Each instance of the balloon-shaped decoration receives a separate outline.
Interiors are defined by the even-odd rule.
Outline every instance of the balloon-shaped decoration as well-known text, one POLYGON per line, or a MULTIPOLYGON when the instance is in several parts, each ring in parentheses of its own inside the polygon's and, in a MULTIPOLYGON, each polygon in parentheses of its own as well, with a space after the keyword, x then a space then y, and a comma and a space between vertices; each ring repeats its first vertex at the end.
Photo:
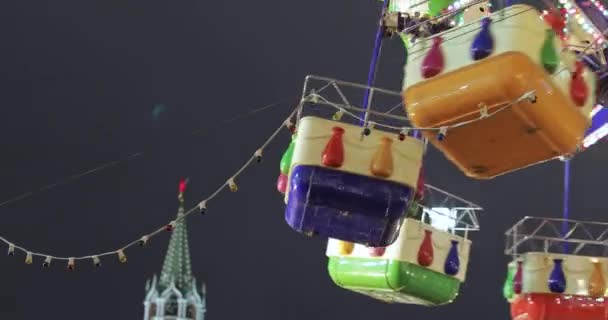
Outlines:
POLYGON ((287 175, 289 174, 289 172, 292 160, 293 152, 295 148, 295 135, 293 135, 290 143, 288 147, 282 156, 280 162, 280 170, 282 174, 287 175))
POLYGON ((547 29, 545 33, 545 39, 543 45, 541 49, 541 62, 544 68, 549 74, 553 74, 557 70, 559 63, 559 56, 554 44, 555 33, 551 29, 547 29))
POLYGON ((433 43, 431 47, 427 54, 424 58, 422 62, 421 68, 422 76, 427 79, 435 76, 439 74, 443 70, 444 66, 444 58, 443 53, 441 48, 442 38, 439 36, 432 38, 433 43))
POLYGON ((517 265, 515 274, 513 280, 513 292, 516 294, 520 294, 522 293, 523 285, 523 262, 521 261, 517 261, 517 265))
POLYGON ((552 271, 549 277, 548 283, 550 291, 554 293, 564 293, 566 289, 566 280, 565 275, 563 269, 563 259, 554 259, 554 266, 552 271))
POLYGON ((342 166, 344 159, 344 150, 343 139, 344 129, 340 127, 332 127, 332 134, 322 154, 322 161, 324 165, 331 167, 338 168, 342 166))
POLYGON ((455 0, 430 0, 428 6, 428 10, 429 8, 428 14, 432 17, 438 16, 440 14, 450 6, 454 1, 455 0))
POLYGON ((288 180, 288 176, 286 174, 280 173, 280 174, 277 180, 277 189, 280 193, 284 194, 286 192, 288 180))
POLYGON ((513 287, 513 283, 516 271, 516 266, 514 265, 510 265, 508 266, 507 275, 503 287, 503 295, 506 300, 510 300, 513 299, 514 293, 513 287))
POLYGON ((605 293, 606 289, 605 276, 604 278, 603 272, 602 263, 598 261, 593 261, 593 268, 589 282, 588 290, 590 296, 597 298, 603 297, 605 293))
POLYGON ((419 248, 417 260, 418 260, 418 264, 422 266, 427 267, 431 265, 434 259, 434 252, 432 240, 432 230, 424 230, 425 233, 424 238, 419 248))
POLYGON ((379 146, 371 160, 370 170, 374 176, 385 178, 387 178, 391 176, 393 172, 393 168, 392 143, 392 139, 386 137, 382 137, 379 146))
POLYGON ((458 251, 458 243, 460 243, 456 240, 451 240, 451 247, 449 251, 448 255, 446 259, 444 268, 444 272, 448 275, 454 276, 459 272, 460 262, 458 251))
POLYGON ((493 53, 494 47, 494 40, 492 35, 490 31, 490 25, 492 21, 489 17, 481 19, 481 28, 479 32, 475 37, 472 43, 471 48, 471 55, 473 60, 480 60, 487 57, 493 53))
POLYGON ((371 247, 367 249, 369 250, 369 255, 375 257, 380 257, 385 254, 386 248, 387 247, 371 247))
POLYGON ((423 167, 421 167, 419 175, 417 182, 417 187, 414 199, 417 201, 420 201, 424 199, 425 188, 425 183, 423 167))
POLYGON ((338 250, 341 255, 349 255, 353 252, 354 248, 354 244, 351 242, 343 241, 339 241, 338 246, 338 250))
POLYGON ((575 70, 572 74, 570 85, 570 94, 573 101, 576 105, 580 107, 584 106, 588 98, 589 92, 588 87, 583 77, 584 65, 582 61, 577 60, 575 64, 575 70))
POLYGON ((563 31, 566 25, 566 20, 564 16, 558 11, 555 9, 550 9, 548 13, 544 15, 543 20, 552 28, 552 32, 562 37, 564 36, 564 31, 563 31))

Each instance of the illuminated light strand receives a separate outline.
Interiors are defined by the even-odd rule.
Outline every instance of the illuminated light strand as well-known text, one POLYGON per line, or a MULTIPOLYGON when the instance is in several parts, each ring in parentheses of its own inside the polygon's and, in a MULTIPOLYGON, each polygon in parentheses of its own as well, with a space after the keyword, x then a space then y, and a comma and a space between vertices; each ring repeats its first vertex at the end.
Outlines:
MULTIPOLYGON (((420 131, 436 131, 441 134, 446 135, 448 129, 456 128, 480 121, 493 116, 500 112, 505 110, 510 107, 519 103, 527 100, 533 103, 536 102, 536 97, 534 93, 536 91, 530 91, 525 93, 520 97, 490 113, 487 112, 487 108, 480 108, 480 116, 477 118, 456 123, 452 125, 439 127, 424 127, 402 126, 398 127, 380 123, 374 123, 374 126, 382 127, 388 129, 399 130, 400 132, 405 131, 417 130, 420 131)), ((358 108, 349 106, 343 106, 329 101, 325 98, 315 93, 313 93, 303 100, 305 102, 310 101, 314 101, 317 103, 322 103, 337 109, 341 114, 346 115, 358 120, 363 121, 362 118, 347 110, 348 109, 358 110, 358 108)), ((407 118, 403 117, 398 117, 402 120, 407 121, 407 118)))
MULTIPOLYGON (((574 20, 581 27, 583 31, 591 35, 594 41, 605 46, 608 45, 605 41, 603 34, 595 25, 578 6, 577 4, 566 0, 560 0, 560 2, 564 7, 566 9, 567 15, 572 15, 574 20)), ((591 1, 604 15, 608 17, 604 12, 607 12, 600 3, 596 4, 595 2, 591 1)), ((548 13, 545 11, 543 11, 541 17, 548 13)))
MULTIPOLYGON (((276 137, 284 125, 291 131, 295 130, 295 125, 290 121, 301 107, 299 104, 298 106, 281 125, 273 133, 265 142, 261 147, 256 150, 248 161, 237 171, 220 187, 212 194, 196 206, 190 209, 180 216, 152 232, 141 237, 116 250, 84 256, 73 257, 55 256, 44 253, 31 251, 23 247, 18 245, 4 237, 0 236, 0 242, 7 244, 7 255, 14 256, 17 250, 26 254, 26 263, 29 264, 31 259, 33 263, 33 257, 44 257, 43 267, 49 268, 53 259, 67 261, 69 270, 73 270, 76 260, 91 260, 95 267, 101 267, 101 257, 110 256, 115 255, 121 263, 127 263, 127 257, 124 251, 135 246, 144 246, 152 238, 161 233, 168 231, 172 231, 177 223, 183 220, 193 213, 198 211, 204 214, 207 210, 207 203, 214 198, 226 187, 230 188, 229 183, 234 181, 235 177, 239 175, 253 163, 261 163, 263 151, 276 137)), ((233 118, 227 121, 232 121, 240 117, 247 116, 264 109, 267 109, 280 103, 282 100, 260 108, 256 109, 245 114, 233 118)), ((321 93, 332 84, 328 83, 315 92, 321 93)))
MULTIPOLYGON (((257 163, 262 151, 273 141, 284 127, 283 122, 245 163, 242 167, 238 170, 223 184, 213 193, 202 201, 196 206, 188 210, 182 215, 152 232, 141 237, 116 250, 112 251, 77 257, 69 256, 55 256, 44 253, 32 251, 16 244, 12 241, 0 236, 0 242, 5 243, 8 247, 8 255, 15 255, 17 250, 26 254, 25 263, 32 264, 35 256, 44 258, 42 265, 47 268, 50 267, 52 260, 58 260, 67 261, 67 270, 74 270, 76 260, 89 260, 97 267, 101 266, 101 257, 112 256, 116 256, 121 263, 126 263, 127 259, 126 250, 132 247, 145 245, 150 239, 167 230, 169 230, 168 226, 174 227, 179 222, 185 219, 192 214, 199 211, 206 211, 208 202, 218 196, 221 191, 228 187, 235 192, 236 185, 233 180, 242 173, 252 164, 257 163)), ((293 110, 285 122, 293 118, 300 106, 293 110)))

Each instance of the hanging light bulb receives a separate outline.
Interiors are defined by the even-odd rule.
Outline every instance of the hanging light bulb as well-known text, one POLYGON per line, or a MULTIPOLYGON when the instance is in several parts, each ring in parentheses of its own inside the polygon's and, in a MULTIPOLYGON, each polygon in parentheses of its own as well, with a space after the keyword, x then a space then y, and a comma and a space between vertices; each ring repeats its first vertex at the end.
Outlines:
POLYGON ((400 141, 406 140, 405 139, 409 132, 409 128, 402 128, 400 132, 398 137, 400 141))
POLYGON ((119 260, 121 263, 125 263, 127 262, 127 258, 125 254, 122 249, 118 251, 117 252, 117 253, 119 260))
POLYGON ((447 134, 447 127, 441 127, 437 136, 437 140, 439 141, 443 141, 445 138, 447 134))
POLYGON ((139 246, 143 247, 144 246, 146 245, 149 239, 150 238, 146 235, 144 236, 142 236, 138 242, 139 246))
POLYGON ((176 221, 171 221, 170 223, 166 225, 165 230, 171 232, 169 231, 173 231, 176 227, 177 223, 176 221))
POLYGON ((285 122, 285 126, 289 129, 291 133, 295 133, 296 132, 296 128, 294 124, 289 120, 286 120, 285 122))
POLYGON ((33 260, 33 256, 31 252, 27 252, 26 256, 25 263, 29 265, 30 264, 32 264, 33 260))
POLYGON ((43 265, 44 268, 49 268, 52 260, 52 257, 51 256, 47 256, 44 261, 42 265, 43 265))
POLYGON ((69 271, 73 271, 75 268, 75 259, 73 258, 69 258, 68 261, 67 268, 69 271))
POLYGON ((92 258, 94 266, 97 267, 101 267, 101 262, 99 257, 97 256, 93 256, 92 258))
POLYGON ((238 187, 235 182, 234 179, 235 178, 230 178, 227 182, 227 183, 229 187, 230 191, 235 192, 239 191, 238 190, 238 187))
POLYGON ((15 246, 13 244, 9 244, 8 250, 8 254, 9 256, 13 256, 15 253, 15 246))
POLYGON ((370 122, 372 121, 368 122, 366 126, 363 131, 363 135, 368 136, 371 134, 371 129, 373 129, 375 125, 374 122, 370 122))
POLYGON ((207 211, 207 200, 205 200, 199 203, 199 207, 200 213, 204 215, 207 211))
POLYGON ((257 163, 261 163, 263 158, 263 151, 262 149, 259 149, 255 152, 254 156, 256 160, 257 163))
POLYGON ((342 116, 343 118, 344 111, 343 109, 339 109, 339 110, 335 112, 332 116, 332 120, 337 121, 341 120, 342 116))

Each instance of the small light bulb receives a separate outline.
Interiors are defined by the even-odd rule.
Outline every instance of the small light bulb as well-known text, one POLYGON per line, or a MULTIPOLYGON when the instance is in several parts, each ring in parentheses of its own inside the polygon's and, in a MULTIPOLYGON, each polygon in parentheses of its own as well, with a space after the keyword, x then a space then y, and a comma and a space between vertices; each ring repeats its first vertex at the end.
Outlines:
POLYGON ((121 263, 125 263, 127 262, 127 258, 125 254, 122 249, 117 252, 117 253, 119 260, 121 263))
POLYGON ((254 155, 257 163, 261 163, 263 158, 263 153, 262 149, 258 149, 255 153, 254 155))
POLYGON ((295 133, 296 131, 296 127, 290 120, 286 120, 285 123, 286 127, 291 131, 289 132, 295 133))
POLYGON ((13 256, 15 253, 15 246, 13 244, 9 244, 8 251, 8 255, 13 256))
POLYGON ((199 203, 199 207, 200 213, 204 215, 207 211, 207 200, 205 200, 199 203))
POLYGON ((26 259, 25 258, 25 263, 29 265, 30 264, 32 264, 33 260, 33 256, 31 252, 27 252, 26 259))
POLYGON ((100 267, 101 266, 101 262, 99 257, 97 256, 93 256, 92 258, 94 266, 96 267, 100 267))
POLYGON ((52 257, 48 256, 47 256, 44 261, 42 265, 43 265, 44 268, 49 268, 52 260, 52 257))
POLYGON ((73 271, 75 268, 75 259, 73 258, 69 258, 68 261, 67 268, 69 271, 73 271))
POLYGON ((333 114, 332 119, 335 121, 339 121, 343 117, 344 111, 341 109, 339 110, 335 113, 333 114))
POLYGON ((443 141, 445 138, 447 134, 447 127, 442 127, 439 132, 437 136, 437 140, 439 141, 443 141))
POLYGON ((142 247, 146 245, 149 239, 150 238, 146 235, 147 236, 142 236, 138 242, 139 246, 143 246, 142 247))
POLYGON ((166 225, 165 230, 168 231, 173 231, 175 228, 177 223, 175 222, 177 221, 171 221, 170 223, 166 225))
POLYGON ((227 183, 229 187, 230 191, 235 192, 239 191, 238 190, 238 187, 234 181, 233 177, 232 179, 231 177, 227 182, 227 183))

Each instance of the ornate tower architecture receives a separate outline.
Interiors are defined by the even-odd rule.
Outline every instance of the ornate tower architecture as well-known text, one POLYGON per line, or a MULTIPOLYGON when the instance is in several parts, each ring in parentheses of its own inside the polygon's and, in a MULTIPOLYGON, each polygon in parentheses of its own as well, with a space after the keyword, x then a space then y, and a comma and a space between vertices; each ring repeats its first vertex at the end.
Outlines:
POLYGON ((205 299, 206 293, 205 284, 203 283, 199 292, 195 279, 192 275, 187 232, 186 220, 179 219, 184 213, 184 199, 183 195, 186 188, 186 181, 182 179, 179 186, 179 207, 175 224, 161 274, 159 278, 155 275, 146 284, 146 296, 144 302, 144 320, 203 320, 206 309, 205 299))

